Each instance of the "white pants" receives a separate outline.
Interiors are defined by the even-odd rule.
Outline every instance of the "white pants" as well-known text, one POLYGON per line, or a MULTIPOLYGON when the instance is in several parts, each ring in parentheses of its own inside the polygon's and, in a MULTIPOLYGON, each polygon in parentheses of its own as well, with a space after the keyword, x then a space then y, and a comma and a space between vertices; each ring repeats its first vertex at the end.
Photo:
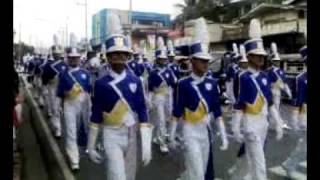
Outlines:
POLYGON ((112 128, 105 126, 103 129, 103 143, 105 152, 106 162, 105 160, 107 179, 110 180, 134 180, 136 175, 137 153, 137 131, 135 125, 129 127, 124 126, 120 128, 112 128))
POLYGON ((235 100, 233 88, 233 78, 229 83, 227 80, 226 85, 226 93, 228 97, 231 102, 231 104, 234 104, 235 102, 235 100))
MULTIPOLYGON (((275 107, 279 113, 281 117, 280 108, 281 100, 281 96, 280 92, 276 94, 273 94, 273 102, 275 107)), ((270 120, 272 121, 269 121, 269 127, 270 129, 274 129, 276 128, 276 124, 274 123, 277 121, 272 120, 274 121, 270 120)), ((285 122, 281 122, 282 124, 285 122)), ((269 118, 271 118, 270 115, 269 118)))
POLYGON ((167 135, 167 126, 168 118, 170 118, 171 107, 170 102, 171 101, 165 101, 169 98, 155 96, 154 101, 155 114, 153 122, 155 123, 156 137, 163 137, 166 133, 167 135))
POLYGON ((59 98, 56 95, 56 85, 52 84, 50 84, 47 86, 48 90, 49 110, 50 108, 49 112, 51 113, 51 117, 50 119, 55 131, 57 134, 61 134, 61 122, 60 107, 61 103, 59 98))
POLYGON ((68 100, 64 100, 64 116, 66 132, 65 140, 66 144, 65 148, 71 164, 79 164, 79 152, 77 142, 77 130, 79 129, 80 123, 83 123, 85 127, 86 135, 88 131, 88 126, 90 115, 91 106, 90 97, 88 94, 82 94, 78 95, 80 96, 77 99, 72 101, 68 100))
POLYGON ((209 156, 210 144, 208 135, 208 131, 206 125, 201 125, 194 128, 192 127, 193 125, 188 124, 184 124, 184 128, 183 126, 182 131, 184 138, 184 152, 183 150, 184 158, 184 165, 186 169, 185 170, 181 177, 182 180, 203 180, 205 177, 206 170, 209 156), (194 132, 197 131, 199 135, 194 135, 193 132, 194 132), (191 128, 196 131, 190 132, 191 128))
POLYGON ((233 167, 231 168, 235 168, 235 171, 233 172, 231 177, 230 180, 241 180, 249 174, 248 155, 248 154, 243 155, 245 156, 238 157, 233 167))
MULTIPOLYGON (((254 117, 250 115, 245 115, 244 120, 244 140, 246 147, 246 158, 248 162, 247 163, 252 180, 267 180, 266 166, 266 162, 264 152, 264 145, 267 134, 268 128, 268 123, 266 117, 267 116, 259 115, 254 117)), ((241 179, 240 176, 239 179, 241 179)))

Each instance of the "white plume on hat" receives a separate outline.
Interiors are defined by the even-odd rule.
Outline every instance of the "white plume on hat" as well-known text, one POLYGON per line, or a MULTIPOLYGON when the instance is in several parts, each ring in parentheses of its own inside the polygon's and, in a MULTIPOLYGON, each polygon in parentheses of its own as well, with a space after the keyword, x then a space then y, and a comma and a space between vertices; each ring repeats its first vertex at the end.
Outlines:
POLYGON ((239 54, 239 51, 236 43, 233 43, 232 45, 233 53, 237 55, 239 54))
POLYGON ((108 24, 107 29, 107 36, 109 36, 113 34, 122 34, 123 32, 120 19, 119 15, 113 13, 109 13, 111 14, 108 14, 107 19, 108 24))
POLYGON ((273 54, 278 53, 277 47, 276 43, 272 42, 271 45, 271 50, 273 54))
POLYGON ((242 44, 240 44, 239 49, 240 54, 241 58, 242 59, 238 62, 248 62, 246 55, 246 51, 244 45, 242 44))
POLYGON ((165 49, 165 45, 164 42, 163 37, 159 36, 157 39, 157 49, 159 49, 164 50, 165 49))
POLYGON ((68 54, 69 57, 79 57, 82 56, 78 53, 77 48, 77 38, 74 33, 70 33, 70 44, 71 50, 68 54))
MULTIPOLYGON (((195 29, 193 37, 193 41, 191 47, 191 57, 195 58, 204 59, 210 61, 212 58, 210 54, 208 53, 209 49, 210 38, 206 22, 204 18, 202 17, 200 18, 198 18, 195 22, 195 29), (198 46, 199 42, 200 43, 201 49, 199 52, 192 52, 193 46, 198 46)), ((190 44, 189 42, 188 44, 190 44)), ((188 42, 188 39, 187 40, 188 42)))
POLYGON ((93 51, 93 49, 90 43, 87 44, 88 48, 88 51, 93 51))
POLYGON ((249 37, 253 39, 256 38, 261 38, 261 28, 260 21, 257 19, 252 19, 250 22, 249 33, 249 37))
POLYGON ((59 43, 59 40, 57 35, 55 33, 53 36, 53 40, 54 46, 58 47, 59 43))
POLYGON ((174 49, 173 43, 172 40, 168 40, 167 42, 167 46, 168 50, 173 51, 174 49))
POLYGON ((146 55, 145 54, 147 53, 146 42, 145 40, 140 40, 139 45, 139 47, 140 51, 139 49, 140 54, 146 55))
POLYGON ((202 17, 198 19, 197 19, 195 23, 194 39, 193 40, 194 42, 199 41, 207 46, 208 46, 210 42, 210 38, 206 22, 204 18, 202 17))
POLYGON ((271 45, 271 55, 273 55, 272 61, 273 60, 280 60, 279 54, 277 48, 277 46, 275 42, 272 42, 271 45))
POLYGON ((103 43, 101 46, 101 53, 105 54, 107 50, 106 49, 106 45, 103 43))
POLYGON ((126 35, 126 37, 128 44, 129 48, 132 48, 132 43, 131 36, 130 35, 126 35))
POLYGON ((77 46, 77 38, 75 34, 74 33, 70 33, 70 47, 72 48, 76 48, 77 46))

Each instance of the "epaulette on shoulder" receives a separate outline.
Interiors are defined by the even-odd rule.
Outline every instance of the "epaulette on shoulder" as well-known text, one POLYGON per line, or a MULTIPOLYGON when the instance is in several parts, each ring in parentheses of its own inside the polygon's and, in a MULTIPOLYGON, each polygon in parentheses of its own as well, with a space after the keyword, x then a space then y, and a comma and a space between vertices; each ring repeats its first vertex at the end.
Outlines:
POLYGON ((178 84, 182 82, 187 80, 187 79, 191 77, 191 75, 184 77, 178 80, 178 84))
POLYGON ((240 78, 238 79, 243 78, 249 77, 250 73, 248 70, 243 70, 239 71, 238 77, 240 78))

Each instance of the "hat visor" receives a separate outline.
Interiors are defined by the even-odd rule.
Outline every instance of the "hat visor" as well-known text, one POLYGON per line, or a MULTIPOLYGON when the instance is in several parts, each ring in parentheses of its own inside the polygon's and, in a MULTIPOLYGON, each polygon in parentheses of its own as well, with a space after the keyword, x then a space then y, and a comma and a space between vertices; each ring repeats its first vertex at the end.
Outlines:
POLYGON ((157 57, 156 55, 156 58, 167 59, 167 56, 162 55, 158 55, 157 57))
POLYGON ((184 59, 188 59, 190 57, 186 56, 182 56, 178 55, 179 56, 175 56, 175 59, 179 60, 184 59))
POLYGON ((198 53, 194 54, 190 57, 195 58, 197 58, 198 59, 210 61, 212 58, 210 54, 204 53, 198 53))
POLYGON ((247 55, 251 55, 249 54, 256 55, 267 56, 268 55, 265 50, 261 49, 254 49, 256 50, 252 50, 248 52, 247 51, 247 55))
POLYGON ((52 54, 62 54, 64 52, 60 51, 53 51, 52 54))
POLYGON ((274 59, 270 59, 273 61, 280 61, 280 58, 272 58, 274 59))
POLYGON ((243 63, 245 63, 249 61, 247 60, 242 59, 238 62, 243 63))
POLYGON ((106 50, 108 51, 105 53, 119 52, 123 52, 132 54, 133 53, 132 50, 128 49, 130 48, 124 47, 112 47, 106 50))
POLYGON ((81 57, 81 55, 77 53, 72 53, 68 54, 68 57, 81 57))

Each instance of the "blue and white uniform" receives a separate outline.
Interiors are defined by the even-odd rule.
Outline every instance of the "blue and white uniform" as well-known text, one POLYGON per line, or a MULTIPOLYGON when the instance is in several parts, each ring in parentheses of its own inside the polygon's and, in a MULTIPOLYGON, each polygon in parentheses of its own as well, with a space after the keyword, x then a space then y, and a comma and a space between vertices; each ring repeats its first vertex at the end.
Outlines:
POLYGON ((152 109, 154 108, 156 113, 154 117, 151 118, 151 122, 155 123, 156 131, 156 138, 158 138, 161 143, 167 133, 166 122, 168 122, 168 118, 169 118, 172 111, 173 101, 173 89, 177 81, 173 73, 170 69, 166 67, 162 68, 157 67, 153 70, 152 70, 148 78, 148 87, 149 95, 148 100, 151 105, 152 109))
MULTIPOLYGON (((182 136, 185 141, 184 146, 185 146, 184 155, 186 169, 185 174, 182 175, 182 179, 204 179, 207 169, 210 152, 210 146, 212 138, 210 122, 212 115, 217 119, 222 116, 220 104, 218 87, 216 81, 205 76, 199 77, 192 73, 191 75, 178 81, 177 92, 175 99, 176 101, 173 111, 173 115, 175 119, 182 118, 182 136)), ((212 169, 208 170, 212 172, 212 169)))
POLYGON ((137 77, 141 77, 144 71, 144 67, 143 64, 138 62, 138 60, 134 60, 134 59, 132 60, 128 62, 127 61, 127 65, 128 69, 132 71, 137 77))
POLYGON ((273 96, 273 101, 275 105, 278 110, 280 109, 281 96, 281 92, 283 91, 287 93, 290 97, 291 96, 291 92, 286 82, 285 72, 281 69, 277 67, 273 66, 271 66, 267 71, 269 82, 270 80, 271 85, 271 89, 273 96))
POLYGON ((235 102, 235 100, 233 92, 233 84, 236 73, 239 69, 239 68, 238 64, 237 64, 233 62, 229 65, 229 66, 227 70, 227 75, 226 80, 227 78, 226 85, 226 93, 229 98, 229 99, 231 102, 231 104, 234 104, 235 102))
POLYGON ((114 71, 110 70, 108 75, 96 81, 95 88, 91 120, 91 125, 102 125, 103 129, 103 136, 106 161, 106 172, 108 179, 115 180, 135 179, 136 163, 136 123, 147 123, 148 118, 141 81, 134 75, 125 71, 120 74, 115 73, 114 71))
POLYGON ((179 76, 179 65, 173 62, 172 62, 168 64, 168 66, 173 72, 176 78, 180 77, 179 76))
POLYGON ((64 116, 66 127, 66 146, 65 144, 66 151, 71 163, 71 166, 79 164, 79 152, 77 142, 77 130, 82 122, 84 126, 85 131, 88 131, 88 124, 90 116, 91 106, 91 101, 89 93, 91 92, 90 76, 89 72, 85 70, 78 67, 72 68, 70 67, 68 71, 61 73, 57 90, 57 96, 63 99, 64 106, 64 116))
POLYGON ((43 86, 43 92, 45 95, 44 97, 47 111, 50 118, 50 120, 54 128, 54 132, 55 136, 61 136, 61 131, 60 114, 58 100, 59 100, 56 96, 56 91, 58 80, 56 76, 57 74, 52 68, 51 66, 54 62, 54 60, 50 59, 49 58, 43 68, 43 71, 41 75, 43 86))
POLYGON ((265 179, 262 177, 266 177, 266 165, 263 148, 267 134, 268 128, 268 108, 273 105, 272 94, 271 89, 271 85, 266 74, 262 72, 256 71, 251 68, 247 68, 249 69, 239 73, 239 86, 235 86, 235 92, 237 92, 237 100, 234 109, 238 110, 243 112, 242 118, 243 124, 244 137, 244 141, 246 145, 246 155, 247 161, 251 163, 251 175, 253 179, 265 179))
POLYGON ((293 176, 293 173, 297 168, 299 164, 300 163, 306 160, 307 154, 307 98, 307 72, 305 71, 297 75, 293 90, 293 100, 292 104, 294 107, 292 114, 292 124, 294 128, 299 136, 298 142, 296 146, 291 153, 288 159, 282 163, 282 167, 286 170, 289 176, 289 177, 293 176))

